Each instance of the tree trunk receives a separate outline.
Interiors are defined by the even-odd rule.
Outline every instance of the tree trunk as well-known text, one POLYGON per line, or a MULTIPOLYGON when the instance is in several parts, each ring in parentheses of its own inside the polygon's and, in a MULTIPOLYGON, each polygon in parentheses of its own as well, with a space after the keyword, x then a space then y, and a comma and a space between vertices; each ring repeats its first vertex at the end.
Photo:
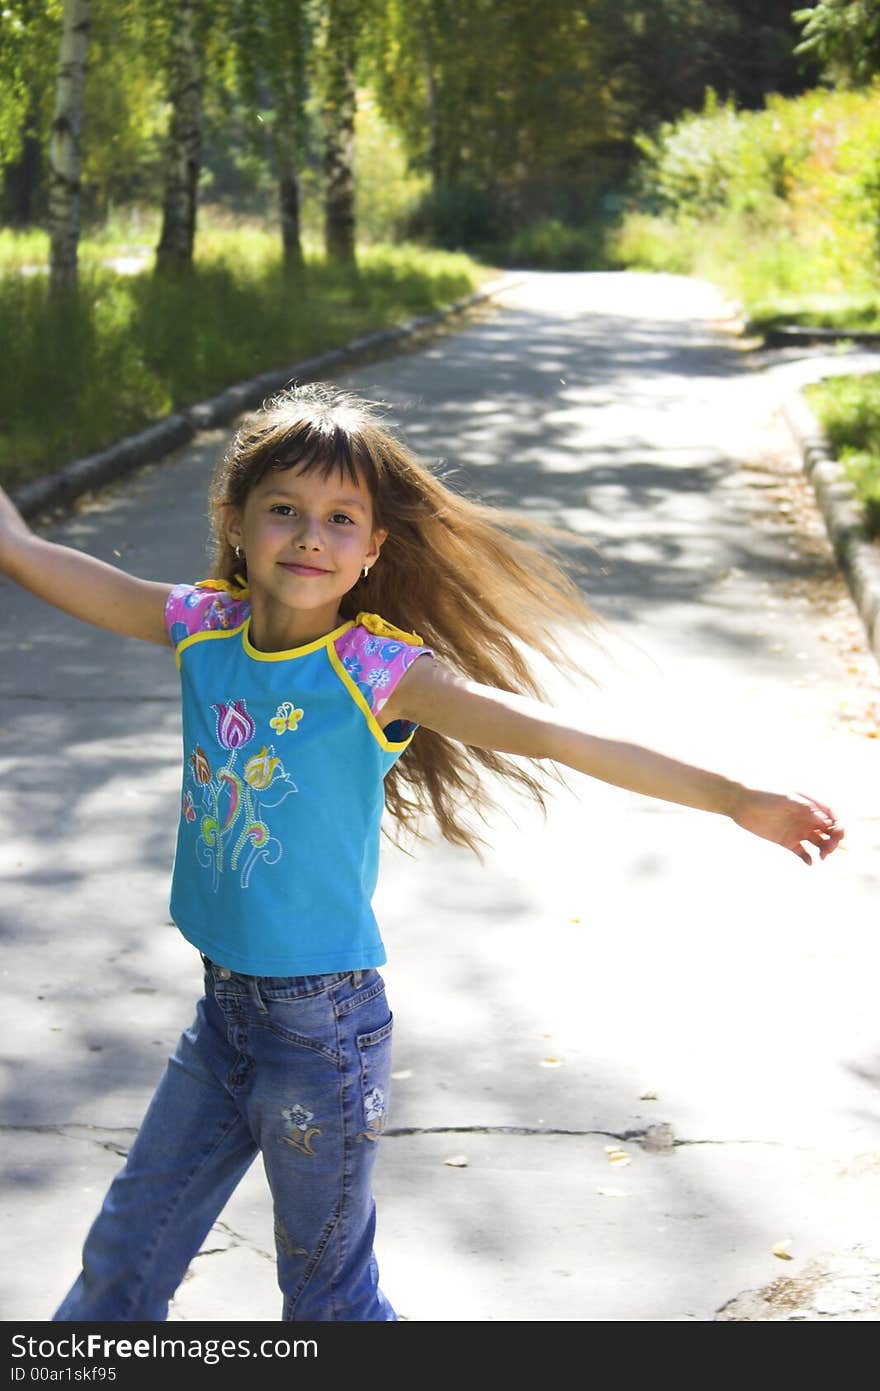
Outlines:
POLYGON ((443 185, 442 147, 440 125, 440 96, 437 83, 435 45, 432 31, 433 11, 429 4, 419 7, 418 17, 421 29, 419 38, 426 91, 428 138, 428 163, 433 194, 443 185))
POLYGON ((49 225, 50 247, 50 292, 54 298, 76 289, 78 248, 80 221, 80 142, 83 113, 90 19, 89 0, 64 0, 54 112, 49 147, 49 225))
POLYGON ((198 0, 179 0, 175 10, 172 44, 169 98, 172 109, 167 148, 161 237, 157 248, 156 271, 184 270, 192 267, 196 227, 197 196, 202 144, 202 103, 205 65, 204 42, 198 0))
POLYGON ((328 262, 341 265, 355 265, 355 199, 354 132, 356 104, 355 73, 357 17, 357 4, 352 0, 328 0, 328 20, 324 91, 325 250, 328 262))
POLYGON ((296 156, 296 142, 289 129, 284 131, 276 130, 276 147, 279 176, 279 206, 281 223, 283 258, 284 268, 295 275, 304 269, 304 259, 301 240, 300 193, 300 179, 296 156))

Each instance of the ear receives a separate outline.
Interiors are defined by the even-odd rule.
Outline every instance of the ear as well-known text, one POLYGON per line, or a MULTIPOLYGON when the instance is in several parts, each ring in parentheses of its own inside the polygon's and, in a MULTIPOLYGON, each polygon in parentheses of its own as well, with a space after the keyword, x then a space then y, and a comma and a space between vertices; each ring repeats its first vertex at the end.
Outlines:
POLYGON ((231 504, 224 504, 221 509, 223 532, 225 538, 230 546, 234 547, 242 545, 242 529, 241 518, 239 510, 231 504))
POLYGON ((378 559, 382 546, 387 538, 388 534, 387 530, 381 528, 374 531, 371 537, 370 545, 364 557, 365 563, 372 565, 378 559))

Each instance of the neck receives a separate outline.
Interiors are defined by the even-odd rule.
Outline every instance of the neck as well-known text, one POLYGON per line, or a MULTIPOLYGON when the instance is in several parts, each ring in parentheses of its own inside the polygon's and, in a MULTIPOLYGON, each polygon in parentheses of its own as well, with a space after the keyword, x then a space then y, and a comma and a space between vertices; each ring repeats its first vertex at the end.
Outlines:
POLYGON ((315 609, 295 610, 263 601, 257 596, 252 596, 249 638, 253 646, 263 652, 278 652, 304 646, 325 636, 339 626, 342 621, 336 604, 315 609))

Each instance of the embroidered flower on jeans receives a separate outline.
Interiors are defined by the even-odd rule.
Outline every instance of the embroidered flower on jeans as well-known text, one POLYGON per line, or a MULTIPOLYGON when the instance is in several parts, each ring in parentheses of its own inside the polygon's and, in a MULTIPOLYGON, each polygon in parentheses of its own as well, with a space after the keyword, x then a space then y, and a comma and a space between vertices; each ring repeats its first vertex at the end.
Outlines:
POLYGON ((286 1122, 290 1132, 282 1137, 283 1141, 305 1155, 314 1156, 313 1140, 321 1134, 321 1130, 310 1124, 315 1114, 307 1110, 299 1103, 281 1110, 282 1119, 286 1122))
POLYGON ((314 1118, 314 1113, 307 1110, 300 1104, 298 1103, 290 1107, 282 1109, 281 1113, 284 1119, 288 1121, 297 1128, 304 1131, 308 1128, 309 1124, 314 1118))
POLYGON ((369 1127, 373 1130, 379 1130, 383 1127, 386 1113, 385 1094, 381 1088, 374 1086, 364 1095, 364 1106, 365 1118, 369 1127))

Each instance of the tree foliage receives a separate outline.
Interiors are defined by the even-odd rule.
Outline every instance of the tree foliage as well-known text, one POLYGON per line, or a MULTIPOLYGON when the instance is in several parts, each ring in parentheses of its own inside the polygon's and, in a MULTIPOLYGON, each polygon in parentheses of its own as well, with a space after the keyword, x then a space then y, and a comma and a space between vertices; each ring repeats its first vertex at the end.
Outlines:
POLYGON ((834 82, 856 86, 866 84, 880 72, 880 2, 876 0, 822 0, 824 2, 794 11, 793 19, 802 29, 802 38, 795 51, 819 61, 826 77, 834 82))
MULTIPOLYGON (((408 229, 453 244, 489 243, 503 232, 548 218, 577 222, 616 188, 638 155, 637 136, 702 105, 707 87, 744 108, 758 109, 768 92, 797 93, 819 72, 835 24, 862 14, 870 42, 879 0, 820 4, 806 12, 783 0, 532 0, 199 0, 211 23, 205 36, 204 141, 199 186, 266 210, 274 188, 286 223, 285 246, 296 259, 301 175, 310 198, 328 198, 327 213, 345 241, 353 187, 351 136, 353 100, 374 102, 384 122, 399 135, 415 178, 429 180, 431 193, 408 229), (804 29, 793 15, 813 17, 804 29)), ((86 95, 83 189, 84 216, 101 218, 117 203, 161 204, 163 193, 173 26, 183 5, 171 0, 92 0, 92 45, 86 95)), ((4 0, 0 12, 0 154, 7 216, 25 217, 45 198, 45 166, 62 0, 4 0)))

